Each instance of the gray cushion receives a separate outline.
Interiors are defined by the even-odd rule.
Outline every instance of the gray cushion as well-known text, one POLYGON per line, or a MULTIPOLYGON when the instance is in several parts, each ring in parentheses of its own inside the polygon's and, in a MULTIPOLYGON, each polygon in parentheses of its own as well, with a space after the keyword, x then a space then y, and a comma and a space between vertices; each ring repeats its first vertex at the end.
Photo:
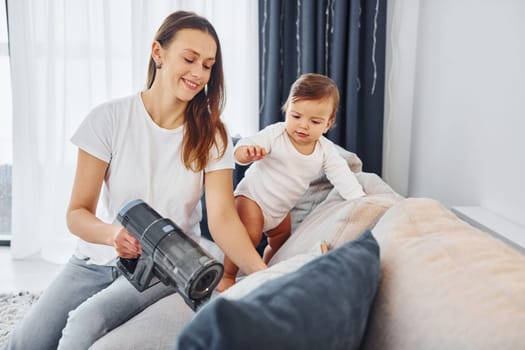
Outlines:
POLYGON ((270 281, 252 293, 236 300, 219 297, 202 308, 180 334, 176 345, 176 349, 303 349, 358 349, 367 323, 369 310, 377 289, 380 277, 379 248, 371 232, 367 231, 358 238, 308 263, 294 272, 270 281))

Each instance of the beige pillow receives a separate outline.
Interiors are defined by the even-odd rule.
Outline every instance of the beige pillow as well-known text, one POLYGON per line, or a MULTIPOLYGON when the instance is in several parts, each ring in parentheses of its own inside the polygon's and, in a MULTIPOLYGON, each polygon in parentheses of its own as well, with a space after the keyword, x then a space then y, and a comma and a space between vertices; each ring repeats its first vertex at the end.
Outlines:
POLYGON ((399 197, 391 193, 373 194, 351 201, 347 201, 340 197, 336 191, 332 190, 325 200, 315 208, 293 232, 291 236, 276 253, 269 263, 271 265, 308 251, 316 242, 325 241, 331 249, 338 247, 347 242, 356 238, 367 229, 371 229, 386 210, 399 201, 399 197))
POLYGON ((435 200, 414 198, 401 201, 389 210, 379 221, 372 231, 380 246, 382 270, 382 281, 370 317, 368 331, 362 346, 364 350, 380 349, 407 350, 449 349, 476 350, 525 349, 525 256, 502 242, 460 220, 452 213, 435 200))
POLYGON ((399 200, 403 198, 393 190, 388 184, 383 181, 381 177, 374 173, 360 172, 355 174, 356 178, 363 188, 364 192, 367 194, 384 194, 389 196, 391 195, 395 197, 399 200))
POLYGON ((352 171, 352 172, 357 173, 362 171, 362 162, 358 156, 355 153, 351 152, 336 144, 337 145, 335 145, 342 157, 346 160, 348 165, 352 171))

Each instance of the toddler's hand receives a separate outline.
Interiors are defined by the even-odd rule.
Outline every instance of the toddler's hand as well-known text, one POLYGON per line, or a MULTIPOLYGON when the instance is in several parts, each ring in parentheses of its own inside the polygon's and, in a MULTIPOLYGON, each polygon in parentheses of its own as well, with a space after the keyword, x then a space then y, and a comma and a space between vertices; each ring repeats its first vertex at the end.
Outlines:
POLYGON ((128 231, 125 228, 121 227, 115 234, 113 237, 113 244, 119 256, 125 258, 137 258, 141 253, 141 247, 139 241, 128 231))
POLYGON ((251 163, 251 162, 263 159, 267 154, 264 148, 257 145, 252 145, 248 146, 242 146, 237 149, 235 153, 236 160, 240 163, 251 163))

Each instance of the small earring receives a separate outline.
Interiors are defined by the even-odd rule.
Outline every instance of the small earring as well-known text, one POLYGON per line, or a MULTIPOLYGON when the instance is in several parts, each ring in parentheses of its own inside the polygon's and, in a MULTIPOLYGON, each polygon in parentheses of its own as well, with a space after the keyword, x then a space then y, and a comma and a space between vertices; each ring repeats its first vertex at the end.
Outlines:
POLYGON ((155 65, 156 69, 161 69, 162 67, 162 63, 160 62, 155 61, 155 65))

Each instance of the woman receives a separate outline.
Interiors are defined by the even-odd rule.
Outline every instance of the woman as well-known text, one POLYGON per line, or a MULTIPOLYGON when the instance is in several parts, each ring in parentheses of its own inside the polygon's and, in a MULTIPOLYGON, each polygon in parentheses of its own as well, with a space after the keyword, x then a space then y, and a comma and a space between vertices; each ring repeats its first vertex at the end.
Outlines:
POLYGON ((219 40, 213 27, 206 19, 191 13, 179 11, 167 17, 159 29, 152 45, 146 90, 132 96, 107 102, 97 107, 88 115, 72 138, 72 142, 79 147, 76 174, 67 214, 68 228, 80 239, 75 253, 62 271, 11 335, 8 349, 86 349, 103 335, 126 321, 156 301, 174 292, 174 288, 160 283, 140 293, 115 268, 116 257, 135 258, 142 252, 139 242, 115 221, 118 210, 130 200, 139 198, 144 200, 163 216, 171 218, 188 234, 198 235, 201 215, 199 201, 203 188, 206 194, 208 224, 214 240, 243 271, 248 274, 265 268, 236 212, 232 189, 233 146, 220 117, 224 99, 222 60, 219 40))

